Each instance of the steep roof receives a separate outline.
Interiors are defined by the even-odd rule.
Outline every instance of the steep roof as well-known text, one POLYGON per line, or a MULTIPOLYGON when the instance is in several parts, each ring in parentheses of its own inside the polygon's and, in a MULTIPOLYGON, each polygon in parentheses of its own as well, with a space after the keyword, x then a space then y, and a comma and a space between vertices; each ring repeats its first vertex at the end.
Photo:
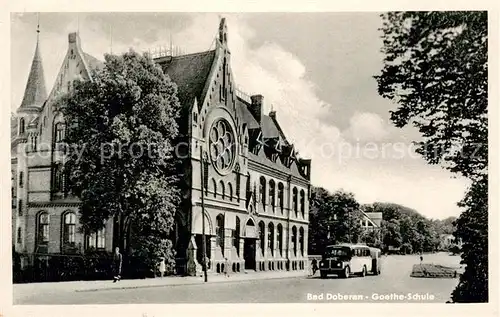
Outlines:
POLYGON ((90 69, 99 69, 103 67, 104 65, 104 63, 98 59, 91 55, 87 53, 83 52, 83 57, 86 63, 90 69))
POLYGON ((236 97, 236 113, 239 118, 245 123, 247 124, 247 128, 250 130, 251 129, 255 129, 259 128, 259 124, 258 123, 248 109, 248 107, 246 103, 238 97, 237 99, 236 97))
POLYGON ((37 107, 41 107, 47 98, 47 92, 46 87, 43 66, 39 48, 39 44, 37 40, 35 52, 32 63, 23 99, 20 107, 24 108, 36 106, 37 107))
POLYGON ((270 117, 266 115, 262 115, 262 132, 264 137, 267 138, 279 138, 280 134, 280 133, 274 122, 270 117))
POLYGON ((210 72, 215 55, 215 50, 210 51, 186 55, 171 58, 171 60, 162 61, 158 61, 162 67, 164 72, 169 75, 172 81, 175 82, 178 88, 178 94, 179 100, 183 106, 189 106, 193 103, 195 98, 200 102, 200 108, 203 99, 202 92, 210 72))

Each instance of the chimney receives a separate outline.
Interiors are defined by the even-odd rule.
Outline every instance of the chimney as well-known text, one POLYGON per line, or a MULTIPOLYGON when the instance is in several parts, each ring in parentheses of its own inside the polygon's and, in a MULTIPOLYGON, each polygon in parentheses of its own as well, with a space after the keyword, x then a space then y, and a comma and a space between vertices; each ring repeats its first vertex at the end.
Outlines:
POLYGON ((251 98, 251 102, 250 110, 253 115, 256 119, 259 124, 261 123, 261 120, 263 112, 263 99, 264 99, 262 95, 252 95, 251 98))

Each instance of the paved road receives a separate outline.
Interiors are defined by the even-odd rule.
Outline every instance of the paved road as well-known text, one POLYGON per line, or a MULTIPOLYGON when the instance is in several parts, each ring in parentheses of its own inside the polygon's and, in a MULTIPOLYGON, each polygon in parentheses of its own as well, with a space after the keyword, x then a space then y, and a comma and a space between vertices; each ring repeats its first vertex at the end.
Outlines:
MULTIPOLYGON (((311 299, 312 295, 324 295, 315 302, 337 302, 438 302, 443 303, 449 300, 451 292, 457 284, 458 279, 436 279, 414 278, 409 277, 413 265, 419 261, 417 256, 389 256, 384 259, 383 265, 383 271, 380 276, 354 277, 347 279, 332 277, 328 279, 321 279, 317 277, 304 277, 280 279, 274 279, 193 285, 168 286, 134 289, 104 290, 89 292, 62 291, 48 296, 42 294, 16 301, 15 304, 99 304, 142 303, 147 304, 176 303, 310 303, 315 301, 311 299), (405 298, 399 299, 394 296, 405 296, 409 294, 422 296, 412 300, 405 298), (340 300, 338 295, 352 297, 345 300, 340 300), (386 297, 380 301, 380 296, 386 297)), ((459 258, 441 254, 424 256, 424 262, 430 262, 455 266, 459 265, 459 258)))

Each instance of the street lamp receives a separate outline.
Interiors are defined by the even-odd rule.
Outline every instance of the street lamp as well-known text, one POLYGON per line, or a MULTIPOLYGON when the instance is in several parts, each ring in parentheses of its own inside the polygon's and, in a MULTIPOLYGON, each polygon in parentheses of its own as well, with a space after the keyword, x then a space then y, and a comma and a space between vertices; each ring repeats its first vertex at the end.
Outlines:
POLYGON ((204 274, 204 282, 207 282, 207 269, 206 252, 206 248, 205 225, 205 220, 204 197, 204 164, 208 161, 208 157, 207 153, 203 151, 203 145, 200 148, 200 158, 201 180, 200 184, 201 194, 201 199, 202 233, 202 266, 204 274))

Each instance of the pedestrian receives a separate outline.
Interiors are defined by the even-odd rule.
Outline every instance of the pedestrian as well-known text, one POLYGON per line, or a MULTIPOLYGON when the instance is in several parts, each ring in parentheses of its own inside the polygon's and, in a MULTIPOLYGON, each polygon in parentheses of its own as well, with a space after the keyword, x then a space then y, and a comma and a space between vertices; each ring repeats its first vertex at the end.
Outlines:
POLYGON ((229 277, 229 270, 230 264, 228 259, 226 256, 224 266, 224 273, 226 277, 229 277))
POLYGON ((163 277, 165 273, 166 270, 165 259, 163 258, 162 257, 159 265, 160 277, 163 277))
POLYGON ((420 254, 420 261, 422 264, 423 260, 423 256, 421 252, 420 254))
POLYGON ((317 262, 317 261, 318 260, 314 259, 312 261, 312 275, 313 277, 318 269, 317 262))
POLYGON ((122 255, 120 252, 120 251, 119 247, 115 247, 115 252, 113 256, 113 272, 114 278, 113 282, 116 283, 114 282, 120 281, 121 277, 122 259, 122 255))

